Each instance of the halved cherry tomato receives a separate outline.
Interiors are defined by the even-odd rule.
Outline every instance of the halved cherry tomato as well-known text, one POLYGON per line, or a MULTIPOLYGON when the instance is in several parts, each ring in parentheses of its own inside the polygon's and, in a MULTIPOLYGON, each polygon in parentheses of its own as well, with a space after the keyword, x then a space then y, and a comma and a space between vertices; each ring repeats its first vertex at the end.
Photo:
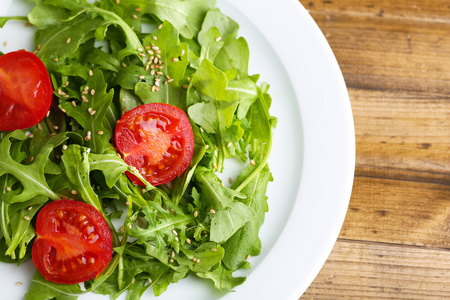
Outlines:
MULTIPOLYGON (((188 118, 183 110, 172 105, 159 103, 152 103, 139 106, 131 110, 124 114, 117 124, 115 134, 115 142, 118 150, 127 164, 131 166, 136 167, 146 180, 154 186, 166 183, 183 173, 188 167, 192 158, 194 149, 194 141, 193 132, 188 118)), ((143 184, 133 176, 129 174, 130 179, 139 184, 143 184)))
POLYGON ((37 237, 32 248, 32 259, 35 266, 45 279, 56 283, 71 284, 82 282, 95 278, 105 269, 112 257, 112 236, 107 223, 99 211, 89 204, 73 200, 58 200, 48 204, 39 212, 36 223, 36 229, 37 237))
POLYGON ((53 97, 53 91, 49 75, 42 61, 35 54, 22 50, 6 53, 0 57, 0 131, 9 131, 28 128, 42 121, 50 108, 53 97))

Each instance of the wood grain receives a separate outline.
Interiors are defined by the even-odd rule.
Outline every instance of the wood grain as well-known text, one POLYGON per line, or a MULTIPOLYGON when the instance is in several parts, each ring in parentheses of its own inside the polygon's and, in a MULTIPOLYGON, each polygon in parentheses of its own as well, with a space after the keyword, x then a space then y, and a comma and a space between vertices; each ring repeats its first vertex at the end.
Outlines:
POLYGON ((302 298, 327 299, 450 299, 450 67, 450 1, 446 0, 316 0, 302 1, 326 37, 342 70, 349 92, 354 117, 356 140, 356 163, 354 187, 348 212, 337 243, 325 266, 302 298))
POLYGON ((450 252, 445 250, 420 248, 368 243, 354 242, 342 240, 337 242, 326 264, 310 289, 303 295, 302 299, 418 299, 450 299, 450 252))

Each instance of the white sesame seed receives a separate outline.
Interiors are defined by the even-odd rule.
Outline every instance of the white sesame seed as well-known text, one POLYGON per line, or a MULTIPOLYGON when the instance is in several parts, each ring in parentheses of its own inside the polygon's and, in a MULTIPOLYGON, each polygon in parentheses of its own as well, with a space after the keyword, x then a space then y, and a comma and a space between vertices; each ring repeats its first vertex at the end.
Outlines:
POLYGON ((221 186, 224 187, 226 185, 222 182, 221 181, 221 186))
POLYGON ((89 103, 89 101, 83 94, 81 97, 83 102, 85 103, 89 103))
POLYGON ((62 95, 62 90, 59 88, 58 87, 57 93, 58 95, 62 95))
POLYGON ((217 169, 218 168, 216 163, 214 162, 212 166, 213 166, 214 169, 217 169))
POLYGON ((120 0, 116 0, 115 2, 118 6, 120 4, 120 0))
POLYGON ((232 142, 230 142, 227 144, 227 148, 230 148, 232 146, 232 142))
POLYGON ((187 84, 186 84, 182 86, 184 90, 185 89, 188 89, 189 85, 187 84))
POLYGON ((170 80, 169 78, 167 82, 171 83, 172 82, 175 80, 172 78, 170 78, 170 80))
POLYGON ((195 257, 191 259, 194 260, 192 261, 196 262, 196 258, 195 257))
POLYGON ((186 50, 182 49, 180 54, 182 54, 179 56, 184 56, 185 52, 185 51, 186 50))
POLYGON ((73 190, 72 189, 71 194, 75 195, 79 193, 75 190, 73 190))
POLYGON ((145 57, 145 54, 143 53, 138 53, 139 56, 144 57, 145 57))
POLYGON ((135 10, 136 12, 140 12, 141 10, 140 6, 139 8, 138 6, 135 10))
POLYGON ((172 258, 175 257, 175 253, 176 252, 172 251, 171 256, 172 258))
POLYGON ((71 41, 71 38, 69 38, 71 37, 67 38, 66 42, 68 45, 71 41))
POLYGON ((211 252, 217 252, 217 249, 215 248, 213 248, 212 247, 211 252))
POLYGON ((63 150, 67 150, 67 145, 63 145, 62 148, 63 150))
POLYGON ((7 192, 11 191, 11 188, 9 186, 6 186, 6 191, 9 191, 7 192))
POLYGON ((22 282, 16 282, 16 285, 19 286, 23 284, 22 282))
POLYGON ((159 81, 155 81, 155 86, 158 87, 160 86, 160 82, 159 81))
POLYGON ((52 59, 53 62, 57 62, 58 60, 58 58, 56 57, 52 59))
POLYGON ((137 78, 142 79, 146 78, 145 77, 145 75, 141 75, 137 78))
POLYGON ((157 40, 157 37, 156 36, 152 36, 153 40, 157 40))
POLYGON ((8 44, 8 42, 6 40, 4 43, 5 48, 8 44))
POLYGON ((174 230, 172 230, 172 233, 176 236, 179 234, 174 230))
POLYGON ((179 239, 176 235, 174 239, 177 241, 179 241, 179 239))
POLYGON ((60 110, 64 113, 66 113, 66 110, 65 109, 61 107, 60 110))
POLYGON ((193 213, 194 217, 196 217, 198 216, 198 211, 194 211, 194 215, 193 213))
POLYGON ((172 60, 173 62, 177 62, 180 60, 176 57, 173 57, 172 60))
POLYGON ((42 130, 42 126, 40 123, 38 124, 37 125, 38 130, 42 130))
POLYGON ((152 283, 152 279, 149 277, 147 280, 150 285, 152 283))
POLYGON ((103 135, 105 133, 103 131, 99 131, 97 132, 99 135, 103 135))
POLYGON ((26 209, 29 211, 31 211, 33 208, 33 206, 30 206, 26 209))
POLYGON ((93 76, 93 71, 90 69, 88 73, 90 75, 88 76, 93 76))
POLYGON ((123 97, 121 97, 121 101, 124 102, 125 100, 125 98, 123 97))
POLYGON ((152 49, 156 51, 160 49, 159 48, 158 46, 153 46, 152 49))
POLYGON ((230 177, 228 181, 231 185, 233 183, 233 179, 230 177))
POLYGON ((188 238, 186 238, 186 243, 191 244, 191 240, 188 238))
POLYGON ((56 125, 52 127, 56 130, 60 129, 59 128, 59 126, 56 126, 56 125))
POLYGON ((158 27, 159 30, 161 30, 163 26, 163 24, 160 24, 158 27))
POLYGON ((72 106, 75 107, 76 107, 76 102, 75 101, 71 101, 72 106))
POLYGON ((132 203, 132 202, 127 201, 125 204, 128 206, 133 204, 132 203))
POLYGON ((90 153, 91 152, 91 148, 87 148, 86 151, 88 153, 90 153))
POLYGON ((196 262, 197 264, 200 263, 200 259, 197 259, 196 262))
POLYGON ((126 68, 124 67, 128 67, 127 66, 123 61, 121 65, 122 65, 122 67, 126 68))
POLYGON ((139 17, 135 14, 133 14, 132 17, 133 19, 137 19, 139 17))
POLYGON ((216 38, 215 41, 218 42, 221 40, 221 36, 220 36, 216 38))
POLYGON ((210 213, 215 214, 215 210, 211 208, 210 209, 210 213))
POLYGON ((250 164, 254 166, 255 165, 256 165, 255 161, 254 160, 250 160, 250 164))
POLYGON ((246 255, 248 256, 244 259, 247 260, 252 256, 249 254, 250 255, 246 255))
POLYGON ((174 261, 172 258, 168 261, 171 263, 175 262, 174 261))

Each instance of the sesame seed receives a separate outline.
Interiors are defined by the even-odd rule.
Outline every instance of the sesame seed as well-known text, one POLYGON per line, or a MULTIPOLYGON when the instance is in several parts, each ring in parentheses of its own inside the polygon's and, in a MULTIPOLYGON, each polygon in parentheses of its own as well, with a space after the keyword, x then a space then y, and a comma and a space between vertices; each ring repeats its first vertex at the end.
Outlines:
POLYGON ((71 194, 75 195, 79 193, 75 190, 73 190, 72 189, 71 194))
POLYGON ((189 78, 188 76, 187 79, 190 83, 191 79, 190 76, 189 78))
POLYGON ((82 97, 81 96, 83 102, 85 103, 89 103, 89 101, 83 94, 82 97))
POLYGON ((125 98, 123 97, 121 97, 121 101, 124 102, 125 100, 125 98))
POLYGON ((6 40, 4 43, 5 48, 7 46, 8 42, 6 40))
POLYGON ((211 252, 217 252, 217 249, 215 248, 213 248, 212 247, 211 252))
POLYGON ((160 24, 158 27, 159 30, 161 30, 163 26, 163 24, 160 24))
POLYGON ((38 44, 37 46, 37 50, 40 50, 42 46, 40 45, 42 44, 38 44))
POLYGON ((115 2, 118 6, 120 4, 120 0, 116 0, 115 2))
POLYGON ((29 211, 31 211, 33 208, 33 206, 30 206, 26 209, 29 211))
POLYGON ((171 256, 172 258, 175 257, 175 253, 176 252, 172 251, 171 256))
POLYGON ((53 62, 57 62, 58 61, 58 57, 57 59, 56 57, 52 59, 53 62))
POLYGON ((233 183, 233 179, 230 177, 228 181, 231 185, 233 183))
POLYGON ((29 219, 30 221, 30 217, 28 216, 24 216, 23 218, 28 221, 29 219))
POLYGON ((103 135, 105 133, 103 131, 99 131, 97 132, 99 135, 103 135))
POLYGON ((184 56, 185 52, 185 51, 186 50, 182 49, 180 54, 182 55, 180 56, 184 56))
POLYGON ((57 93, 58 95, 62 95, 62 90, 59 88, 58 87, 57 93))
POLYGON ((65 86, 66 88, 69 84, 69 81, 66 81, 65 86))
POLYGON ((186 84, 182 86, 184 89, 188 89, 189 85, 187 84, 186 84))
POLYGON ((211 208, 210 209, 210 213, 215 214, 215 210, 211 208))
POLYGON ((212 166, 213 166, 214 169, 217 169, 218 168, 216 163, 214 162, 212 166))
POLYGON ((216 38, 215 41, 218 42, 221 40, 221 36, 220 36, 216 38))
POLYGON ((179 241, 178 237, 176 236, 174 239, 177 241, 179 241))
POLYGON ((9 191, 7 192, 11 191, 11 188, 9 186, 6 186, 6 191, 9 191))
POLYGON ((83 139, 86 141, 90 141, 91 140, 91 136, 87 136, 83 139))
POLYGON ((168 83, 168 81, 166 81, 165 80, 164 85, 167 85, 168 83))
POLYGON ((144 79, 145 77, 145 75, 141 75, 140 74, 139 79, 144 79))
POLYGON ((36 55, 39 51, 40 50, 34 50, 32 53, 36 55))
POLYGON ((158 46, 152 46, 152 49, 156 51, 160 49, 159 48, 158 46))
POLYGON ((153 87, 152 85, 151 91, 154 92, 155 92, 156 88, 155 84, 153 87))
POLYGON ((180 60, 176 57, 173 57, 172 60, 173 62, 177 62, 180 60))
POLYGON ((71 41, 71 38, 69 38, 71 37, 67 38, 66 42, 68 45, 71 41))
POLYGON ((207 144, 205 147, 205 149, 209 149, 210 146, 207 144))
POLYGON ((195 257, 191 259, 194 260, 192 261, 196 262, 196 258, 195 257))
POLYGON ((139 56, 144 57, 145 57, 145 54, 143 53, 138 53, 139 56))
POLYGON ((152 36, 153 41, 154 40, 157 40, 157 37, 156 36, 152 36))
POLYGON ((224 187, 226 185, 222 182, 221 181, 221 186, 224 187))
POLYGON ((133 14, 132 17, 133 19, 137 19, 139 17, 135 14, 133 14))
POLYGON ((63 145, 62 148, 63 150, 67 150, 67 145, 63 145))
POLYGON ((247 260, 252 256, 250 255, 246 255, 248 256, 244 259, 247 260))
POLYGON ((150 73, 152 76, 155 74, 155 70, 153 68, 150 73))
POLYGON ((153 61, 156 65, 158 62, 158 58, 157 57, 153 59, 153 61))
POLYGON ((66 110, 65 109, 61 107, 60 110, 64 113, 66 113, 66 110))
POLYGON ((149 277, 147 280, 150 285, 152 283, 152 279, 149 277))
POLYGON ((149 55, 153 55, 154 53, 154 52, 148 49, 147 52, 149 55))
POLYGON ((50 110, 48 111, 46 116, 48 117, 50 114, 50 110))
POLYGON ((155 73, 158 75, 163 75, 163 72, 159 71, 155 73))
POLYGON ((52 127, 56 130, 60 129, 59 128, 59 126, 56 126, 56 125, 52 127))
POLYGON ((188 238, 186 238, 186 243, 191 244, 191 240, 188 238))
POLYGON ((125 228, 124 230, 124 226, 122 226, 119 228, 119 232, 124 232, 125 228))
POLYGON ((196 262, 197 264, 200 263, 200 259, 197 259, 196 262))
POLYGON ((90 153, 91 152, 91 148, 87 148, 86 151, 88 153, 90 153))
POLYGON ((88 73, 90 75, 88 76, 93 76, 93 71, 90 69, 88 73))
POLYGON ((161 61, 161 55, 160 54, 156 54, 156 58, 157 56, 161 61))
POLYGON ((93 110, 89 112, 91 114, 89 115, 94 115, 96 112, 96 110, 93 110))
POLYGON ((171 83, 172 82, 175 80, 172 78, 170 78, 167 82, 171 83))
POLYGON ((140 6, 139 8, 138 6, 135 10, 136 12, 140 12, 141 10, 140 6))
POLYGON ((230 148, 232 146, 232 142, 230 142, 227 144, 227 148, 230 148))
POLYGON ((175 261, 172 259, 170 259, 169 262, 172 263, 175 261))
POLYGON ((128 66, 123 62, 122 63, 122 67, 124 67, 124 68, 128 66))
POLYGON ((39 124, 37 124, 38 130, 42 130, 42 126, 39 122, 39 124))
POLYGON ((30 162, 34 161, 34 157, 32 157, 29 159, 29 163, 30 162))
POLYGON ((138 49, 137 47, 137 50, 138 52, 142 52, 143 50, 143 49, 139 47, 138 49))
POLYGON ((132 203, 128 201, 125 203, 127 206, 132 205, 132 203))
POLYGON ((194 211, 194 215, 193 213, 194 217, 196 217, 198 216, 198 211, 194 211))
POLYGON ((179 234, 174 230, 172 230, 172 233, 176 236, 179 234))
POLYGON ((203 132, 204 132, 204 130, 201 126, 200 128, 200 131, 203 132))
POLYGON ((250 160, 250 164, 254 166, 255 165, 256 165, 255 161, 254 160, 250 160))
POLYGON ((72 106, 75 107, 76 107, 76 102, 75 101, 71 101, 72 106))
POLYGON ((155 50, 155 54, 156 52, 157 54, 161 53, 161 50, 157 49, 159 50, 155 50))
POLYGON ((19 286, 23 284, 22 282, 16 282, 16 285, 19 286))
POLYGON ((160 82, 159 81, 155 81, 155 86, 158 87, 160 86, 160 82))

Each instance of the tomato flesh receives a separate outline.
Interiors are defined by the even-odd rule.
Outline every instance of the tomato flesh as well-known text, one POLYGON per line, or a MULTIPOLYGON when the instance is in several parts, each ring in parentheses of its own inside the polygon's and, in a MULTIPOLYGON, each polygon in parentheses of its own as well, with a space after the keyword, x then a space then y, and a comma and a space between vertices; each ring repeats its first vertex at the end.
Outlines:
POLYGON ((9 131, 28 128, 42 121, 50 108, 53 97, 53 90, 49 75, 42 61, 35 55, 35 54, 22 50, 6 53, 0 57, 0 131, 9 131))
MULTIPOLYGON (((127 164, 136 168, 148 182, 155 186, 169 182, 182 173, 187 169, 193 156, 194 144, 194 139, 192 129, 189 120, 184 111, 172 105, 159 103, 152 103, 139 106, 123 115, 117 124, 115 134, 115 141, 117 149, 127 164)), ((129 173, 129 177, 135 182, 142 184, 136 177, 129 173)))
POLYGON ((36 222, 36 231, 37 237, 32 248, 32 260, 38 270, 45 279, 56 283, 71 284, 82 282, 95 278, 105 269, 111 259, 112 253, 112 236, 106 221, 98 210, 89 204, 73 200, 57 200, 45 206, 39 213, 36 222))

